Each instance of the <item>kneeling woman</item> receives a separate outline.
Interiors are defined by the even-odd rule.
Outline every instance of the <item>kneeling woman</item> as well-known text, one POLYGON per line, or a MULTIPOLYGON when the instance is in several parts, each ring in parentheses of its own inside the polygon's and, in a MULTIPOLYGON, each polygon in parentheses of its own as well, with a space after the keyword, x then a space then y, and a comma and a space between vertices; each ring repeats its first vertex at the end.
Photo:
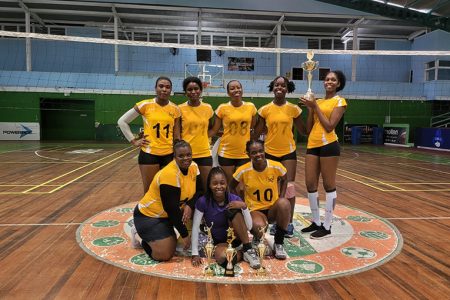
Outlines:
POLYGON ((249 241, 248 232, 252 226, 252 221, 250 213, 245 203, 236 195, 228 192, 226 175, 224 171, 221 167, 213 167, 209 173, 207 179, 207 190, 205 196, 199 198, 195 206, 192 233, 192 265, 199 266, 203 260, 199 256, 198 243, 198 239, 200 224, 203 217, 206 226, 211 227, 211 231, 214 244, 216 248, 214 256, 218 264, 225 265, 226 261, 225 251, 227 247, 227 231, 228 227, 232 227, 237 237, 232 246, 237 247, 242 241, 243 247, 243 253, 238 250, 237 261, 243 259, 249 263, 251 267, 257 269, 261 266, 256 252, 252 247, 249 241))
POLYGON ((142 246, 147 254, 154 260, 162 261, 166 261, 171 259, 175 253, 177 241, 174 226, 182 237, 185 251, 190 247, 190 239, 188 231, 185 224, 192 216, 192 209, 201 189, 201 183, 198 166, 192 160, 192 151, 189 143, 182 140, 174 143, 174 160, 156 174, 146 194, 139 202, 134 211, 134 222, 137 232, 142 239, 142 246))
POLYGON ((290 219, 291 209, 290 203, 285 197, 287 182, 286 168, 279 162, 274 161, 265 158, 264 142, 259 140, 247 142, 246 149, 248 155, 251 161, 239 167, 233 175, 233 179, 230 185, 230 190, 235 192, 239 182, 243 182, 245 196, 244 197, 246 203, 250 210, 253 222, 252 231, 254 244, 256 244, 262 236, 261 229, 269 223, 276 223, 274 254, 277 259, 286 259, 287 255, 283 247, 284 239, 290 219))

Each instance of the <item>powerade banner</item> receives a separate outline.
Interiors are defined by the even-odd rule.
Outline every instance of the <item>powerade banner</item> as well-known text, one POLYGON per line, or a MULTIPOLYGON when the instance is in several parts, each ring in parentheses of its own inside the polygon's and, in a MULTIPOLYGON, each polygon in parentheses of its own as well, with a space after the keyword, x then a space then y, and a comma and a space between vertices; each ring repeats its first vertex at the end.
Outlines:
POLYGON ((423 147, 441 149, 445 149, 450 150, 450 128, 417 128, 415 132, 415 146, 419 147, 423 147))
POLYGON ((384 129, 384 143, 391 144, 407 145, 408 144, 409 132, 409 124, 385 124, 383 125, 384 129))
POLYGON ((0 140, 40 140, 40 123, 30 123, 22 122, 18 123, 6 122, 0 122, 0 140))

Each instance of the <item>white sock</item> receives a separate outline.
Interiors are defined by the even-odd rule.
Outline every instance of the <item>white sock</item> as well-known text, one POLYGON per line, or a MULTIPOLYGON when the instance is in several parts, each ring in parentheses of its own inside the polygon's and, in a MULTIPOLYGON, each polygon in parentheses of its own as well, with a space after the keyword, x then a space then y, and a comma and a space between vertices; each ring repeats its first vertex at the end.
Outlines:
POLYGON ((318 196, 318 192, 309 193, 308 191, 308 198, 312 214, 314 224, 315 222, 319 227, 321 224, 320 220, 319 205, 318 196))
POLYGON ((324 224, 325 229, 330 230, 332 222, 334 208, 336 203, 336 200, 337 196, 336 191, 332 191, 334 192, 328 192, 327 191, 326 196, 325 217, 324 224))

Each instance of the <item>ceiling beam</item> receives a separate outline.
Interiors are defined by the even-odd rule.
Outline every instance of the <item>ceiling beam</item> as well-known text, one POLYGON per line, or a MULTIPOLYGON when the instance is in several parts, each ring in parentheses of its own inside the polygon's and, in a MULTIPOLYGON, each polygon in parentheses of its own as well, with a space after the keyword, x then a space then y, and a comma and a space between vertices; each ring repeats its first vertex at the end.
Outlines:
POLYGON ((345 0, 316 0, 318 1, 362 11, 369 13, 376 14, 396 19, 407 21, 434 29, 441 29, 450 32, 450 18, 446 17, 423 13, 418 11, 403 7, 394 6, 370 0, 347 1, 345 0))
POLYGON ((279 25, 280 27, 283 23, 285 19, 285 15, 283 14, 279 19, 278 21, 272 30, 270 34, 270 36, 266 41, 264 45, 264 47, 268 47, 267 46, 272 40, 275 33, 275 31, 276 33, 279 25))
POLYGON ((130 40, 127 33, 126 32, 126 28, 121 20, 121 19, 118 13, 117 12, 116 8, 114 4, 113 3, 111 7, 114 18, 116 18, 119 26, 122 30, 124 34, 126 39, 129 40, 130 40))
POLYGON ((24 4, 22 0, 18 0, 18 4, 25 12, 30 14, 30 16, 44 28, 46 28, 46 24, 45 23, 37 14, 33 12, 24 4))
POLYGON ((445 6, 445 5, 449 5, 449 4, 448 0, 440 0, 439 2, 434 5, 431 9, 428 14, 430 14, 445 6))

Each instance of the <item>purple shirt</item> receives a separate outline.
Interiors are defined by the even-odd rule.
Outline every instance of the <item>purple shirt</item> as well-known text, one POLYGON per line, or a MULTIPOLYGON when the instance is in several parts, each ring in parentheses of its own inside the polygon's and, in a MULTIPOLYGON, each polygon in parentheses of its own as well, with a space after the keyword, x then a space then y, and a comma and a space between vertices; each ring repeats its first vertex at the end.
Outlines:
MULTIPOLYGON (((203 217, 205 221, 207 226, 211 226, 211 223, 214 222, 213 226, 211 230, 213 238, 215 242, 226 242, 227 236, 227 230, 229 226, 227 214, 226 204, 223 206, 219 206, 212 198, 208 204, 205 196, 201 196, 196 202, 195 208, 204 214, 203 217)), ((231 193, 227 193, 229 202, 234 201, 242 201, 240 197, 236 195, 231 193)))

